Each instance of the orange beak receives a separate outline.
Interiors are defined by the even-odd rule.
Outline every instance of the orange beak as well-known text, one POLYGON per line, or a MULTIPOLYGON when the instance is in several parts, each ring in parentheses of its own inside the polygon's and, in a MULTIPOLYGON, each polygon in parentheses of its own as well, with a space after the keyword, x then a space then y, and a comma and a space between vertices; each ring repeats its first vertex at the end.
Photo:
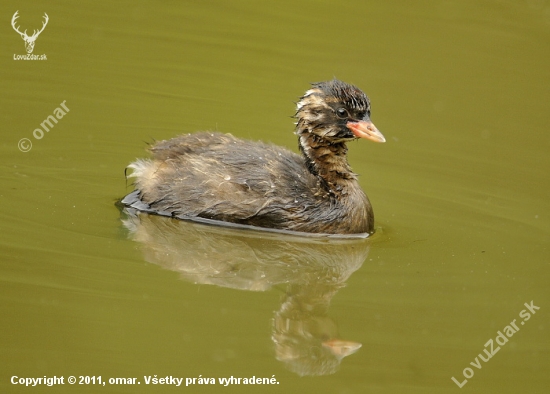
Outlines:
POLYGON ((372 141, 382 143, 386 141, 382 134, 367 117, 367 120, 363 120, 355 122, 348 122, 346 125, 353 133, 356 137, 368 139, 372 141))

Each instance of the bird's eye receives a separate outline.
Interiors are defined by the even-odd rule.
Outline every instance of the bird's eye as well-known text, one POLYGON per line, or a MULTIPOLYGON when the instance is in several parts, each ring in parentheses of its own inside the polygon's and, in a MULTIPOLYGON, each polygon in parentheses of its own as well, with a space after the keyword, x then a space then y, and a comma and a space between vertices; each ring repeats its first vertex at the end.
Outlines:
POLYGON ((348 111, 344 108, 339 108, 336 112, 339 118, 344 118, 348 117, 348 111))

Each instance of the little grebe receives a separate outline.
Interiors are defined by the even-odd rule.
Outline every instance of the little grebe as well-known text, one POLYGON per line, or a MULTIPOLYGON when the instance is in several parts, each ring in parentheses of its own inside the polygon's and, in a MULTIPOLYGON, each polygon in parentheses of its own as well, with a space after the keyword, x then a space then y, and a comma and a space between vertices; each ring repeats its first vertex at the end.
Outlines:
POLYGON ((316 83, 298 100, 295 118, 301 156, 277 146, 235 138, 231 135, 212 132, 203 132, 179 136, 167 141, 156 142, 150 149, 154 158, 150 160, 139 159, 129 165, 137 188, 120 202, 124 205, 145 212, 184 219, 207 219, 266 228, 313 233, 338 234, 372 233, 374 229, 374 216, 369 200, 358 184, 357 175, 352 172, 346 157, 348 141, 364 138, 377 142, 385 142, 384 138, 370 120, 370 103, 368 97, 358 88, 335 79, 327 82, 316 83))

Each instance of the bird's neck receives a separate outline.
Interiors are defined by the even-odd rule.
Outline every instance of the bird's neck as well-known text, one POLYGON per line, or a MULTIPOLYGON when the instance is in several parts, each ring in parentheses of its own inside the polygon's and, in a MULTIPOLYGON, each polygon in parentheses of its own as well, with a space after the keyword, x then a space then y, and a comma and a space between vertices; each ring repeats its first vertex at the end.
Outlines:
POLYGON ((301 151, 305 157, 307 167, 311 173, 319 177, 325 184, 332 194, 345 194, 348 187, 357 183, 357 175, 351 171, 347 158, 347 147, 345 142, 335 143, 331 144, 308 131, 298 132, 299 138, 299 146, 301 151))

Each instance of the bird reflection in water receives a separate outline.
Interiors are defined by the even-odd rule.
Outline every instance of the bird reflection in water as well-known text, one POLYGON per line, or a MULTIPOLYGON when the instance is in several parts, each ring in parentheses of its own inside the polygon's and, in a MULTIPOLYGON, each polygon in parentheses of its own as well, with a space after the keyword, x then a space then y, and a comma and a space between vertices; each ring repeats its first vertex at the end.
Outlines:
POLYGON ((336 372, 343 358, 354 353, 361 347, 360 343, 344 340, 339 337, 337 325, 328 314, 330 302, 352 273, 359 269, 367 257, 369 249, 368 241, 364 239, 332 239, 325 237, 302 237, 263 231, 241 230, 165 218, 154 215, 142 214, 126 207, 123 211, 123 224, 129 231, 129 237, 141 244, 144 257, 147 261, 178 273, 185 279, 197 284, 209 284, 241 290, 265 291, 275 286, 285 288, 280 309, 274 313, 272 337, 277 359, 285 364, 288 369, 300 375, 326 375, 336 372))

